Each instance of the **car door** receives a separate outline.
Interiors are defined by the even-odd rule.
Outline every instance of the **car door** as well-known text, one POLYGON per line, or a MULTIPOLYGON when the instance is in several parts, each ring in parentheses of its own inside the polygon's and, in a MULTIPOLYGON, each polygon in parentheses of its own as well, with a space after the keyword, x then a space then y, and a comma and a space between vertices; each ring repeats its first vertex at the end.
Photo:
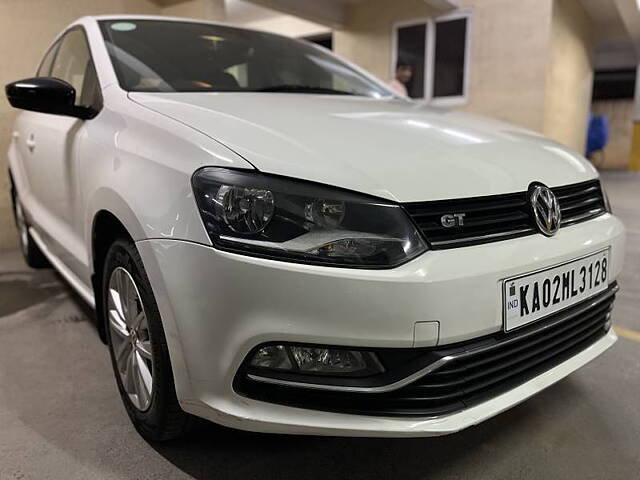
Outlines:
MULTIPOLYGON (((33 194, 35 190, 33 185, 37 172, 35 168, 35 158, 34 131, 41 115, 43 115, 35 112, 24 110, 17 117, 12 134, 17 156, 17 161, 11 166, 13 171, 14 179, 18 181, 20 198, 23 205, 28 212, 37 211, 37 200, 33 194)), ((42 59, 35 77, 45 77, 49 76, 53 62, 60 43, 59 41, 53 44, 42 59)))
MULTIPOLYGON (((22 133, 26 149, 24 156, 33 208, 29 208, 30 219, 50 251, 78 275, 82 275, 86 269, 86 248, 80 230, 80 195, 77 172, 78 152, 86 121, 73 117, 33 112, 28 112, 28 118, 22 122, 22 133)), ((39 76, 49 76, 65 80, 76 89, 76 105, 100 107, 100 91, 86 35, 82 27, 73 27, 59 41, 48 72, 44 61, 39 76)))

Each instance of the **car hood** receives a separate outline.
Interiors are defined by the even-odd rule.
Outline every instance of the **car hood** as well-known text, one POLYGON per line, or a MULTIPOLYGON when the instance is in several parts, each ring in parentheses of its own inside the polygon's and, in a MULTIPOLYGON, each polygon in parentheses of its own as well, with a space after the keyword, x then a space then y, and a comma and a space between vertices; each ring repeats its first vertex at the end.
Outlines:
POLYGON ((504 123, 464 113, 439 109, 400 99, 384 100, 360 97, 269 93, 130 93, 130 98, 139 104, 188 125, 225 145, 263 172, 319 182, 402 202, 459 198, 525 191, 533 180, 553 187, 597 178, 597 171, 580 156, 559 144, 526 130, 504 123))

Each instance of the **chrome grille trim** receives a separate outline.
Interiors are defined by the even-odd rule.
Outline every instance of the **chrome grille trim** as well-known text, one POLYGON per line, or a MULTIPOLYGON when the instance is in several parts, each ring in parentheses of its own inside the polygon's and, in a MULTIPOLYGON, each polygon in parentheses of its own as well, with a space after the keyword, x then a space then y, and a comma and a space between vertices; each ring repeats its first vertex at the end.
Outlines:
MULTIPOLYGON (((538 233, 532 214, 527 191, 509 194, 439 201, 405 203, 404 207, 424 236, 432 249, 444 249, 475 245, 511 239, 538 233), (441 215, 465 213, 464 225, 446 228, 441 223, 441 215)), ((562 214, 562 226, 565 227, 589 220, 607 212, 605 202, 599 180, 594 180, 577 184, 551 188, 559 202, 562 214)))

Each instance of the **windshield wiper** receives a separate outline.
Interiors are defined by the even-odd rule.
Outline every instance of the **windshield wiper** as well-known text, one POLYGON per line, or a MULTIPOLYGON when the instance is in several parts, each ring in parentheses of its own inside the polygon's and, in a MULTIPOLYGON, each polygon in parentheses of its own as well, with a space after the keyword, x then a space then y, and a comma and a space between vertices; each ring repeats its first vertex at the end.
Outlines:
POLYGON ((315 86, 288 84, 282 84, 253 90, 257 92, 273 92, 296 93, 311 93, 324 94, 347 95, 358 95, 354 93, 347 91, 315 86))

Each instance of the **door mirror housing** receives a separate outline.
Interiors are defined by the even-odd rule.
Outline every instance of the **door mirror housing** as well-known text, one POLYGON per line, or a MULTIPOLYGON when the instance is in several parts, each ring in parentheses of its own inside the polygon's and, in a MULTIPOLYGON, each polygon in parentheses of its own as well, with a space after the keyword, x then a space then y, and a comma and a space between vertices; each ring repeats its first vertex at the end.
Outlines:
POLYGON ((15 108, 45 113, 75 117, 82 119, 91 119, 98 113, 91 107, 75 105, 76 93, 74 86, 63 80, 51 77, 37 77, 20 80, 6 85, 5 89, 7 98, 10 104, 15 108))

